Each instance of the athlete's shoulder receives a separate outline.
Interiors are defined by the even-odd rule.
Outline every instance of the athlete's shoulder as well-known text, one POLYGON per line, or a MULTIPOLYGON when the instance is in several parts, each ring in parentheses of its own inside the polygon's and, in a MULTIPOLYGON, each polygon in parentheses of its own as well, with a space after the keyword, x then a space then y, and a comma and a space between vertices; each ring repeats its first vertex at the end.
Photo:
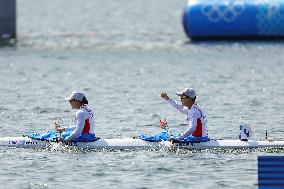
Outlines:
POLYGON ((190 115, 194 115, 195 117, 199 117, 200 112, 203 112, 199 106, 195 104, 193 105, 192 106, 188 111, 189 116, 190 115))
POLYGON ((203 109, 197 104, 195 104, 191 107, 198 111, 202 111, 203 113, 203 109))
POLYGON ((191 107, 192 108, 188 108, 188 115, 190 115, 195 114, 196 110, 195 108, 191 107))
POLYGON ((81 107, 78 111, 77 109, 76 116, 76 117, 86 115, 86 111, 84 111, 81 107))

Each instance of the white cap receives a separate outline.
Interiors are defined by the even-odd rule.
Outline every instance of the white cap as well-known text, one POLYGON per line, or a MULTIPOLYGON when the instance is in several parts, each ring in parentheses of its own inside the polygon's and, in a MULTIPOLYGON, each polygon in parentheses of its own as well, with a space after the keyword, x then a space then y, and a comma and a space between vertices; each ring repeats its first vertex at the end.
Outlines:
POLYGON ((75 100, 82 101, 85 96, 83 93, 77 91, 73 91, 69 97, 65 98, 66 101, 75 100))
POLYGON ((186 88, 181 91, 175 93, 180 96, 183 95, 187 96, 188 97, 192 98, 196 97, 196 91, 195 93, 194 89, 190 88, 186 88))

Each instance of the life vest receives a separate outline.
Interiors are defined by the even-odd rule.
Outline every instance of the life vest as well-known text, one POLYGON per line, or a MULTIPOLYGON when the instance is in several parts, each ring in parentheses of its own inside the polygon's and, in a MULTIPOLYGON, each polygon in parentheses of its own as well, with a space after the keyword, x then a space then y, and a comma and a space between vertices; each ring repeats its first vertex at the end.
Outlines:
MULTIPOLYGON (((197 120, 197 122, 196 129, 192 135, 192 136, 197 137, 202 137, 204 133, 203 134, 203 130, 204 128, 202 127, 206 127, 204 118, 202 112, 199 108, 195 107, 192 107, 196 109, 200 112, 200 116, 201 115, 197 120)), ((207 132, 206 135, 207 137, 207 132)))

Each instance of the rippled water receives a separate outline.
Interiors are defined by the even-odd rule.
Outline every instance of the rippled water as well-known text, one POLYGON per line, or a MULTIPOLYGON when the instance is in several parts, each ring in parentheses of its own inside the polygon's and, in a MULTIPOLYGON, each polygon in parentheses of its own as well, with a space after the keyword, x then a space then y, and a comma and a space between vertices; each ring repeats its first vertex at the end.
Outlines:
MULTIPOLYGON (((62 124, 71 124, 74 112, 63 99, 76 89, 83 90, 95 112, 96 132, 99 137, 110 138, 120 138, 144 134, 155 134, 161 131, 158 126, 160 116, 166 117, 172 131, 181 132, 185 129, 185 117, 173 109, 159 97, 160 92, 165 91, 176 100, 175 91, 191 86, 197 90, 199 103, 207 113, 209 135, 214 138, 237 138, 239 124, 246 123, 252 127, 255 139, 263 139, 267 129, 270 137, 281 138, 283 134, 284 80, 283 73, 284 67, 283 42, 207 42, 193 43, 187 39, 181 27, 180 18, 185 1, 133 1, 125 0, 109 2, 103 1, 52 1, 18 0, 18 42, 15 47, 0 47, 0 89, 1 93, 0 104, 0 136, 20 136, 29 132, 39 132, 51 127, 53 121, 58 118, 62 118, 62 124)), ((257 188, 257 155, 282 155, 284 150, 234 150, 222 151, 216 150, 194 151, 182 150, 173 152, 168 150, 152 151, 85 151, 65 149, 52 150, 48 149, 14 149, 0 148, 0 182, 5 184, 0 188, 118 188, 150 188, 154 187, 173 188, 257 188)))

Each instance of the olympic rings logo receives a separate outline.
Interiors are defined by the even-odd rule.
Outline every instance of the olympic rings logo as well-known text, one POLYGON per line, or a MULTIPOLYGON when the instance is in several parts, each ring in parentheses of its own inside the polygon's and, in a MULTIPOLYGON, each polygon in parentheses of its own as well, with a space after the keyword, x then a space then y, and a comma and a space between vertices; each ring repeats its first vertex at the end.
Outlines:
POLYGON ((275 15, 279 13, 280 11, 280 4, 281 3, 277 2, 276 3, 272 1, 272 2, 269 6, 267 12, 267 17, 270 19, 275 15))
POLYGON ((222 1, 222 5, 219 0, 219 4, 217 1, 216 3, 212 2, 208 4, 204 5, 201 6, 201 13, 207 17, 211 22, 218 22, 223 20, 227 22, 232 22, 239 16, 244 12, 245 8, 245 3, 242 1, 222 1))

